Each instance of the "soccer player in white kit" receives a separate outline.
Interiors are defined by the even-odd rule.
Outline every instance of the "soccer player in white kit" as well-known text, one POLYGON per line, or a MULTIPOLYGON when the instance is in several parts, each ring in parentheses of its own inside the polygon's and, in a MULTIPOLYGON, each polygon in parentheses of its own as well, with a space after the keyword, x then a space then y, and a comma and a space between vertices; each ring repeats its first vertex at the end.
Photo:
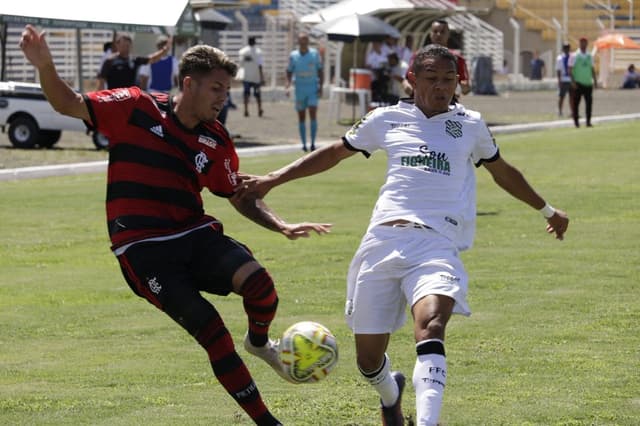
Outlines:
POLYGON ((263 196, 272 188, 285 182, 325 171, 359 151, 367 157, 376 150, 384 150, 388 157, 386 179, 382 186, 367 231, 350 265, 345 313, 348 324, 355 334, 358 369, 380 395, 383 425, 404 425, 400 401, 406 378, 400 372, 391 370, 391 362, 386 353, 390 335, 404 324, 407 302, 411 308, 416 346, 416 361, 412 377, 416 395, 417 425, 437 425, 447 376, 444 340, 446 325, 452 313, 470 315, 466 299, 468 278, 458 253, 471 247, 475 229, 476 205, 475 167, 484 166, 502 189, 543 214, 547 223, 546 230, 562 240, 570 221, 565 213, 550 206, 528 183, 520 172, 502 158, 491 134, 479 113, 467 110, 460 104, 449 105, 457 85, 456 58, 445 47, 430 45, 419 51, 409 75, 414 91, 414 103, 401 101, 397 105, 375 109, 355 124, 339 142, 322 148, 266 176, 244 176, 243 186, 263 196))

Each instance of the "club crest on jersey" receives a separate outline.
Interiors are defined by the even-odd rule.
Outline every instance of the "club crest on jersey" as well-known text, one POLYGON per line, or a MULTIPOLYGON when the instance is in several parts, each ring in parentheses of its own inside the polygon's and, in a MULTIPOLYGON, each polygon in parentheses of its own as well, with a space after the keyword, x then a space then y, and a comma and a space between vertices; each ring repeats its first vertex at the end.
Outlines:
POLYGON ((447 120, 445 123, 445 130, 447 134, 454 138, 459 138, 463 136, 462 129, 462 123, 461 123, 457 121, 447 120))
POLYGON ((194 161, 196 169, 199 173, 205 173, 208 168, 210 162, 207 156, 204 152, 201 151, 195 156, 194 161))
POLYGON ((216 148, 218 144, 213 138, 203 135, 199 135, 198 139, 198 143, 200 143, 210 147, 214 149, 216 149, 216 148))

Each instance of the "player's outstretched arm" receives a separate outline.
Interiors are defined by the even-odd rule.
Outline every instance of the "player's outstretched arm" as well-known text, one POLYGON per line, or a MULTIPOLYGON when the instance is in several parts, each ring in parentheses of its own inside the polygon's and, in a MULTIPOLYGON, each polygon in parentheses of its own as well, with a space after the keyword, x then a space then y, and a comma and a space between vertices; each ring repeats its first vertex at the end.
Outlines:
POLYGON ((256 176, 241 173, 237 175, 240 179, 240 184, 235 188, 240 197, 250 194, 258 198, 264 198, 269 191, 273 188, 289 181, 309 176, 323 172, 333 167, 344 159, 354 155, 357 151, 350 150, 345 147, 343 142, 340 141, 333 144, 323 147, 304 156, 276 171, 271 172, 264 176, 256 176))
POLYGON ((500 158, 498 160, 488 163, 484 163, 485 168, 490 172, 495 182, 504 190, 515 198, 524 202, 533 208, 542 212, 547 221, 547 233, 554 233, 557 239, 562 240, 569 224, 569 219, 566 213, 561 210, 554 209, 548 205, 545 201, 528 183, 520 171, 508 163, 504 159, 500 158))
POLYGON ((255 197, 255 195, 247 194, 240 196, 236 193, 230 200, 235 209, 243 215, 254 222, 264 227, 273 231, 278 232, 290 239, 305 238, 309 237, 311 232, 315 232, 319 235, 329 233, 332 225, 327 223, 319 223, 307 222, 292 224, 287 223, 283 220, 260 199, 255 197))
POLYGON ((27 25, 23 31, 20 43, 20 47, 28 61, 37 68, 40 78, 40 84, 47 99, 54 109, 62 114, 82 119, 89 122, 90 118, 89 112, 81 95, 73 90, 69 85, 60 78, 56 71, 50 51, 45 39, 45 32, 38 33, 33 26, 27 25))

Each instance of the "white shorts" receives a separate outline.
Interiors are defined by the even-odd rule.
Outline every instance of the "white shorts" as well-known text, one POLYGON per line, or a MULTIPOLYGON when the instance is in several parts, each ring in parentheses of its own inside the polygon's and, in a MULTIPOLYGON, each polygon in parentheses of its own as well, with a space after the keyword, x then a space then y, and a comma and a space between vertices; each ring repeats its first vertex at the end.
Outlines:
POLYGON ((435 294, 449 296, 455 300, 453 312, 467 316, 471 313, 466 300, 468 277, 453 241, 430 229, 418 229, 411 227, 395 227, 382 225, 371 228, 364 237, 351 263, 347 280, 347 297, 345 314, 348 326, 357 334, 380 334, 391 333, 403 326, 406 321, 406 311, 407 303, 411 306, 425 296, 435 294))

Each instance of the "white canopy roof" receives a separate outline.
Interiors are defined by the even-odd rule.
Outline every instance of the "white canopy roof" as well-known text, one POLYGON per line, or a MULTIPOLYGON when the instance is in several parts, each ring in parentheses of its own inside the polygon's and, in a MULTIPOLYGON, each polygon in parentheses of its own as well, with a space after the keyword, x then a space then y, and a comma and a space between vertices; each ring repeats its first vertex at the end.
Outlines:
POLYGON ((310 24, 333 20, 346 15, 355 14, 360 14, 365 15, 386 12, 407 12, 418 9, 430 9, 451 11, 463 11, 464 7, 459 7, 447 0, 369 0, 365 1, 359 0, 344 0, 337 3, 302 17, 301 22, 310 24))
POLYGON ((0 9, 0 22, 19 24, 33 23, 41 26, 75 28, 102 28, 131 31, 148 31, 150 27, 174 27, 178 22, 189 0, 164 0, 160 2, 156 0, 110 0, 106 1, 84 0, 15 0, 2 2, 0 9))

